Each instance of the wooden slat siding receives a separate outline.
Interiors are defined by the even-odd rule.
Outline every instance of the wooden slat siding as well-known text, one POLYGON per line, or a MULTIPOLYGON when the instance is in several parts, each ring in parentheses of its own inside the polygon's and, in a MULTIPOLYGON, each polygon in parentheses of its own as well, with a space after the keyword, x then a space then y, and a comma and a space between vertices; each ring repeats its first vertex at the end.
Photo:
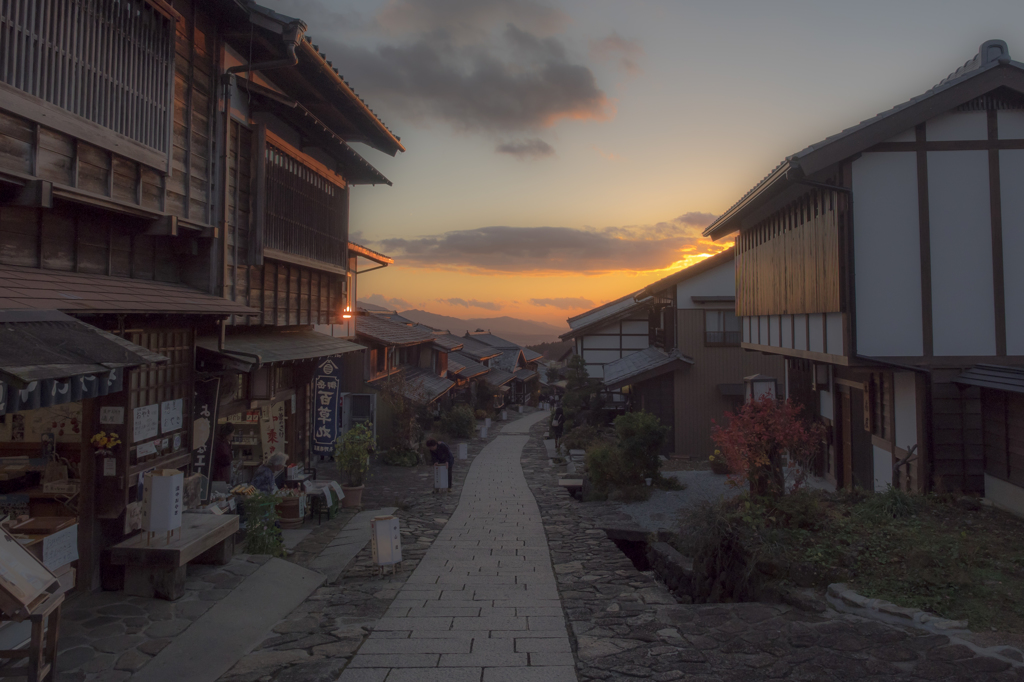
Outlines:
POLYGON ((9 0, 5 4, 4 43, 9 46, 0 62, 0 81, 159 151, 166 152, 170 105, 166 88, 159 87, 166 82, 173 28, 169 19, 145 3, 121 3, 114 0, 9 0))
POLYGON ((32 125, 26 120, 0 112, 0 168, 25 173, 31 173, 33 134, 32 125))
POLYGON ((838 217, 844 198, 836 193, 812 190, 738 237, 736 254, 737 315, 747 316, 840 312, 838 217))
POLYGON ((958 369, 934 370, 932 385, 932 484, 937 490, 981 493, 984 489, 984 453, 980 389, 973 387, 961 388, 951 382, 962 371, 958 369))

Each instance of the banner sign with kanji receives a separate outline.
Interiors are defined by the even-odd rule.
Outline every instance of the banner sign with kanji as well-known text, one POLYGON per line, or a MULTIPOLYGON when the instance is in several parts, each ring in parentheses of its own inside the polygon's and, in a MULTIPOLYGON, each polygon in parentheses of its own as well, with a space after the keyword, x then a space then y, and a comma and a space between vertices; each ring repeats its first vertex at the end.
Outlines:
POLYGON ((267 462, 273 455, 285 452, 285 402, 281 401, 273 404, 263 411, 264 417, 261 421, 261 432, 263 451, 262 462, 267 462))
POLYGON ((193 432, 192 454, 193 472, 202 474, 209 479, 212 472, 213 452, 217 418, 220 383, 219 377, 207 380, 199 380, 195 382, 193 409, 193 432))
POLYGON ((339 434, 339 421, 340 367, 329 357, 319 365, 315 374, 313 386, 312 425, 312 454, 334 456, 334 444, 339 434))

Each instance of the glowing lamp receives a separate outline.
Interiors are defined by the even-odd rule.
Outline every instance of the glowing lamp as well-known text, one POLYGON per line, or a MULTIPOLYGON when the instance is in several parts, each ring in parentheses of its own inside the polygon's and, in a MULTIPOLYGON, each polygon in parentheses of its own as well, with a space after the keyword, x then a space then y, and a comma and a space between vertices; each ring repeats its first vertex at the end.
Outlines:
POLYGON ((351 306, 346 306, 342 314, 342 318, 345 319, 352 319, 351 306))

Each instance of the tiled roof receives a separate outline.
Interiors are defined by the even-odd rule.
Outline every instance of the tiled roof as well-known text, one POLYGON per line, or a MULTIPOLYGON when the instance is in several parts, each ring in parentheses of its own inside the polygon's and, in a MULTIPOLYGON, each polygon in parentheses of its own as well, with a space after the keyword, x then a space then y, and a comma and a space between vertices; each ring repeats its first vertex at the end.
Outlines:
POLYGON ((955 383, 994 389, 1001 391, 1021 394, 1024 393, 1024 369, 1017 367, 1000 366, 985 364, 979 364, 965 371, 953 380, 955 383))
POLYGON ((465 379, 473 378, 487 373, 489 368, 477 362, 471 358, 459 352, 453 352, 448 354, 449 372, 457 375, 465 379))
POLYGON ((199 337, 196 345, 209 351, 229 356, 243 362, 255 363, 254 356, 258 356, 262 364, 325 357, 363 350, 365 347, 347 340, 330 336, 314 330, 290 331, 274 330, 270 331, 248 332, 226 335, 224 350, 219 349, 217 336, 199 337))
MULTIPOLYGON (((724 237, 738 229, 733 223, 743 209, 764 197, 774 196, 776 192, 766 192, 773 186, 786 187, 794 181, 790 176, 803 176, 807 171, 814 172, 834 161, 822 159, 808 169, 809 157, 835 144, 856 139, 856 144, 847 144, 839 156, 846 158, 861 150, 911 128, 921 121, 954 108, 964 102, 955 100, 937 112, 930 106, 916 115, 910 110, 927 100, 959 86, 969 80, 1006 65, 1024 70, 1024 64, 1011 61, 1005 41, 991 40, 983 43, 977 55, 926 92, 809 146, 786 158, 724 213, 704 230, 704 236, 724 237)), ((965 102, 975 98, 969 94, 965 102)))
POLYGON ((459 340, 457 338, 450 335, 443 335, 435 338, 434 340, 435 344, 449 352, 456 351, 462 348, 464 344, 459 340))
POLYGON ((568 319, 571 330, 559 337, 565 340, 578 337, 594 329, 627 317, 644 307, 633 299, 641 292, 634 292, 625 296, 591 310, 578 316, 568 319))
POLYGON ((514 373, 515 379, 522 381, 527 381, 539 375, 535 370, 525 369, 520 369, 514 373))
POLYGON ((735 247, 731 247, 719 253, 704 259, 688 267, 682 269, 668 276, 649 285, 636 294, 637 299, 654 295, 681 282, 719 266, 734 260, 735 254, 735 247))
POLYGON ((525 360, 528 362, 540 361, 544 358, 543 354, 537 352, 525 347, 521 347, 524 354, 525 360))
POLYGON ((350 254, 355 254, 382 265, 389 265, 394 263, 394 259, 366 247, 350 241, 348 247, 350 254))
POLYGON ((457 340, 463 344, 463 348, 461 352, 477 361, 481 361, 498 356, 501 352, 500 350, 470 338, 459 337, 451 334, 444 334, 441 338, 457 340))
POLYGON ((493 358, 490 363, 490 367, 496 367, 509 372, 514 373, 519 367, 519 359, 521 352, 517 347, 515 350, 506 350, 502 352, 500 356, 493 358))
POLYGON ((371 314, 369 315, 356 315, 356 332, 358 336, 367 338, 385 345, 400 346, 414 345, 432 341, 437 337, 437 332, 428 332, 417 328, 395 323, 381 316, 371 314))
POLYGON ((693 364, 693 359, 681 354, 677 349, 668 353, 656 347, 649 348, 633 353, 604 366, 604 383, 607 388, 612 389, 628 385, 632 382, 645 380, 688 364, 693 364))
POLYGON ((4 265, 0 265, 0 309, 58 310, 68 313, 151 313, 229 315, 256 315, 259 311, 238 303, 185 286, 146 280, 4 265))
POLYGON ((397 312, 381 306, 362 301, 357 301, 357 310, 375 313, 379 312, 397 314, 397 312))
POLYGON ((514 379, 514 374, 498 368, 491 368, 489 372, 483 377, 486 382, 495 387, 503 386, 514 379))
POLYGON ((501 338, 489 333, 473 333, 467 337, 495 348, 504 349, 519 348, 520 346, 513 342, 501 338))
POLYGON ((401 371, 401 375, 390 375, 386 378, 373 382, 378 388, 390 381, 395 381, 392 385, 398 388, 405 397, 420 403, 430 403, 442 396, 456 384, 452 380, 439 376, 430 370, 421 368, 405 367, 401 371))

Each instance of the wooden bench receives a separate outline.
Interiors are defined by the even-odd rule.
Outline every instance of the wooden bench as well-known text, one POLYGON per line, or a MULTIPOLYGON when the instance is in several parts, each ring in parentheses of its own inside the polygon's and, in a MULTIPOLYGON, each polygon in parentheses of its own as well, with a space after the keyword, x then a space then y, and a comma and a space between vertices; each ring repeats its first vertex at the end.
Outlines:
POLYGON ((169 600, 175 600, 183 596, 186 577, 186 565, 190 562, 223 565, 229 562, 234 552, 234 535, 239 527, 239 516, 233 515, 197 514, 184 514, 180 532, 176 530, 168 543, 164 533, 157 534, 147 543, 147 533, 143 532, 111 548, 111 563, 125 566, 124 590, 127 595, 146 597, 158 597, 169 600))

